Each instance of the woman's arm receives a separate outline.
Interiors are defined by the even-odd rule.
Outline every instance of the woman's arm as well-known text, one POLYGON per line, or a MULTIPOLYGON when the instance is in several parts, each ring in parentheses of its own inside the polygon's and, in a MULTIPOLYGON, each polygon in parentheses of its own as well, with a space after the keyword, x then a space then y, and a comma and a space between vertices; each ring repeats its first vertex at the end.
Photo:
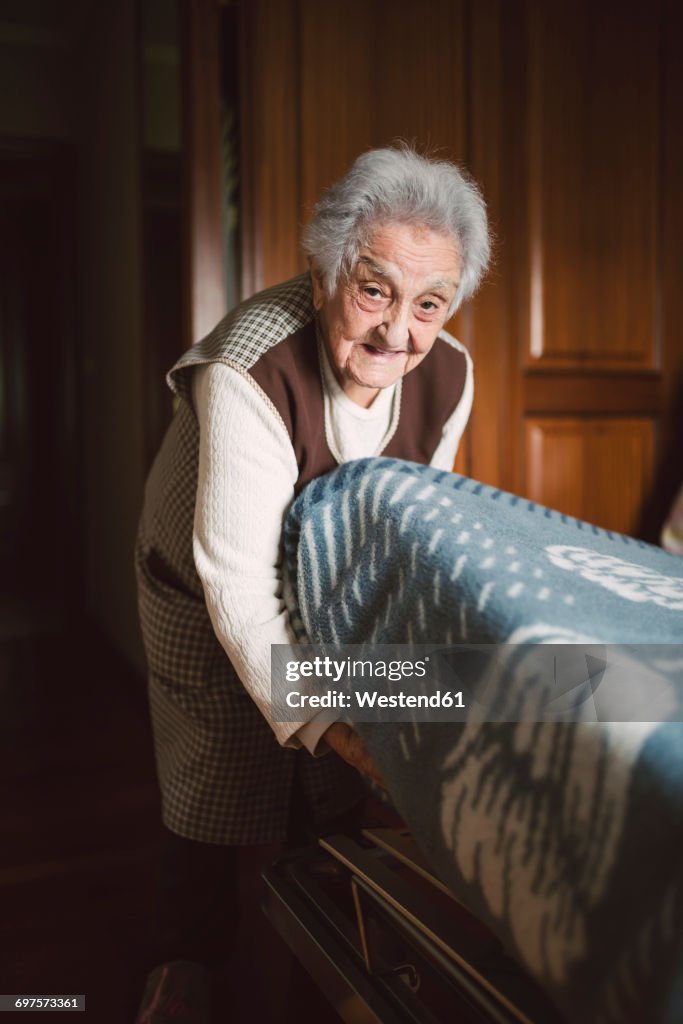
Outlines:
POLYGON ((298 747, 301 743, 295 735, 302 723, 275 723, 270 720, 270 644, 294 642, 282 596, 280 552, 282 521, 293 496, 298 469, 286 429, 257 387, 243 373, 220 363, 196 369, 193 381, 193 398, 200 428, 199 470, 194 525, 194 556, 214 630, 245 687, 271 725, 279 743, 298 747))

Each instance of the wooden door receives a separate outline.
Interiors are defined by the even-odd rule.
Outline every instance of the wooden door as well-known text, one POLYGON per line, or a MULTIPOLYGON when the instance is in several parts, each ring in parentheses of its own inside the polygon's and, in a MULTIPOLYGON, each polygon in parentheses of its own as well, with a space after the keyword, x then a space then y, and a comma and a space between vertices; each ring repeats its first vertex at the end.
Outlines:
POLYGON ((457 467, 477 478, 616 530, 655 537, 668 499, 683 476, 677 421, 683 376, 683 309, 677 275, 679 237, 683 237, 682 170, 683 79, 676 53, 679 12, 674 2, 643 6, 623 0, 579 1, 573 5, 539 0, 429 0, 418 8, 405 0, 384 4, 257 0, 244 19, 242 174, 249 180, 250 201, 244 212, 244 283, 248 292, 283 279, 303 268, 297 236, 317 197, 366 148, 406 137, 468 166, 483 186, 496 238, 496 260, 481 294, 457 317, 452 329, 473 351, 477 382, 474 412, 457 467))
POLYGON ((641 5, 605 0, 600 3, 485 2, 472 4, 472 67, 481 69, 471 88, 472 169, 485 183, 499 228, 498 279, 488 285, 474 311, 472 343, 479 372, 478 402, 472 428, 472 472, 536 500, 618 531, 655 535, 667 500, 683 475, 683 460, 675 445, 676 383, 683 373, 683 312, 674 273, 681 227, 681 74, 672 43, 678 14, 673 6, 652 4, 645 19, 641 5), (498 69, 494 91, 485 69, 498 69))

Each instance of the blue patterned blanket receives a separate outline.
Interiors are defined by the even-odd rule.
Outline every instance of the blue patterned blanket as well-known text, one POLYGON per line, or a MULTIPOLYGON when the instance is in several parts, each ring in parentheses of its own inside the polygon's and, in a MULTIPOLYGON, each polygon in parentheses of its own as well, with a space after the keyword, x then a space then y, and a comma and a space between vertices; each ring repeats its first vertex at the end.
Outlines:
MULTIPOLYGON (((683 648, 673 646, 642 672, 664 682, 668 696, 654 721, 466 721, 462 723, 387 722, 357 725, 384 775, 396 805, 436 870, 465 904, 487 922, 511 953, 535 976, 570 1022, 683 1022, 683 648)), ((291 507, 284 533, 292 618, 301 635, 315 642, 469 644, 623 644, 638 662, 638 646, 683 644, 683 561, 647 544, 608 532, 463 477, 396 460, 374 459, 349 463, 309 485, 291 507)))

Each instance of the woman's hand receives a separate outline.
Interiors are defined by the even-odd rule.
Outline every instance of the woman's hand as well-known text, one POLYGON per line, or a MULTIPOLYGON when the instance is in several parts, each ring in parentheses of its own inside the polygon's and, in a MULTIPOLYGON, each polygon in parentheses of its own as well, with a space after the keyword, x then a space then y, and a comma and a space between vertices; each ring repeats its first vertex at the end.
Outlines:
POLYGON ((361 738, 351 727, 344 723, 336 722, 331 725, 323 735, 324 739, 333 750, 344 760, 363 775, 383 789, 387 788, 381 775, 374 761, 361 738))

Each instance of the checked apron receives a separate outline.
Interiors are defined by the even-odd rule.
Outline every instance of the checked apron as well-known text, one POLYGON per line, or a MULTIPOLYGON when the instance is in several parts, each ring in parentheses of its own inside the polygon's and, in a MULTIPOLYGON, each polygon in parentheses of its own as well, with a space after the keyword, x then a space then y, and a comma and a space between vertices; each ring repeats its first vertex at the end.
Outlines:
MULTIPOLYGON (((192 542, 198 467, 199 428, 191 402, 191 375, 194 367, 220 361, 248 377, 288 430, 299 468, 298 488, 337 465, 325 442, 322 387, 315 336, 314 312, 308 274, 254 296, 227 315, 208 337, 184 353, 166 378, 180 402, 148 477, 135 551, 139 611, 148 667, 150 704, 164 825, 186 838, 210 843, 244 845, 280 841, 285 837, 293 784, 298 784, 314 821, 326 820, 351 806, 363 792, 359 775, 333 754, 314 759, 307 751, 281 747, 241 683, 212 627, 193 557, 192 542)), ((443 426, 462 396, 466 370, 465 355, 450 345, 437 343, 427 358, 402 381, 400 423, 382 454, 428 463, 438 444, 443 426)))

